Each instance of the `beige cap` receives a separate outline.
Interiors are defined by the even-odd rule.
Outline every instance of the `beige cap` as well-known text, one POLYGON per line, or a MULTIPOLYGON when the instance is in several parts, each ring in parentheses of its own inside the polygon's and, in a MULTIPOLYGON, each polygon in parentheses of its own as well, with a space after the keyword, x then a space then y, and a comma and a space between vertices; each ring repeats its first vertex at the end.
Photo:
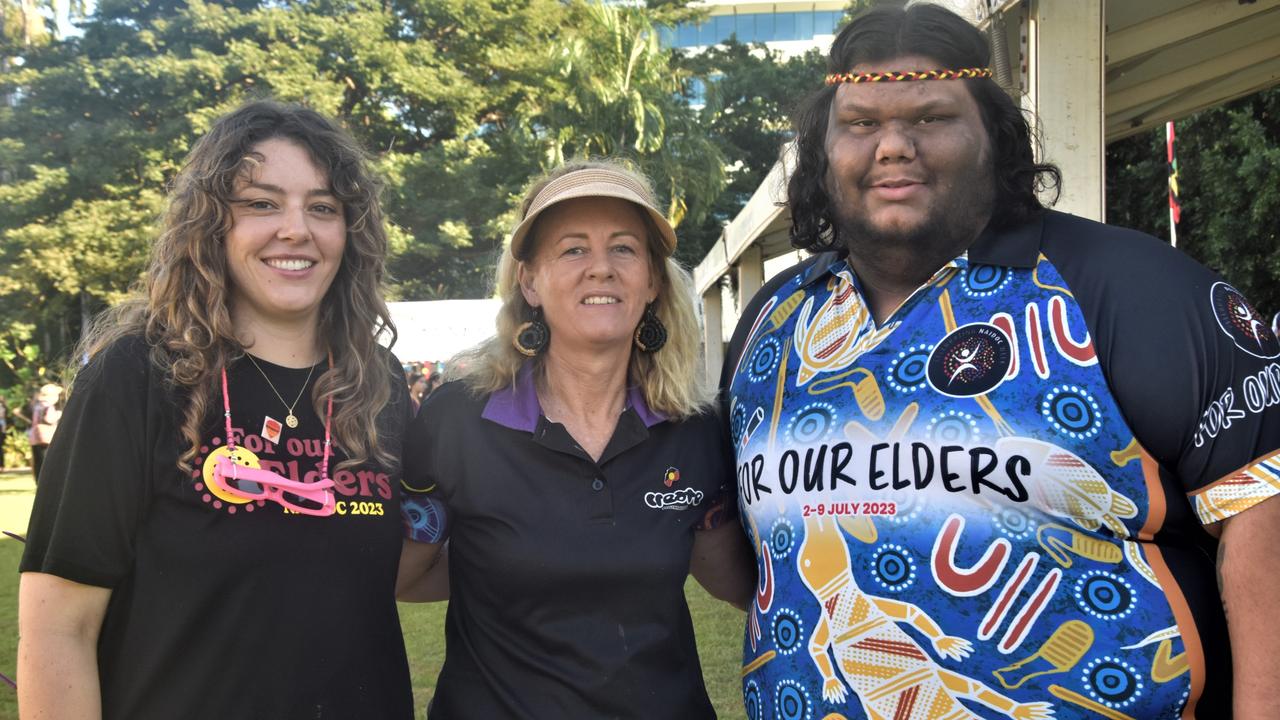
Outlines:
POLYGON ((675 232, 666 218, 657 208, 648 188, 628 174, 607 168, 588 167, 570 172, 554 179, 541 189, 529 205, 527 213, 513 232, 510 247, 515 258, 524 259, 525 241, 538 216, 549 207, 566 200, 587 197, 612 197, 632 202, 647 212, 659 230, 662 256, 671 256, 677 244, 675 232))
POLYGON ((45 384, 39 388, 38 397, 42 399, 47 399, 51 402, 56 401, 61 395, 63 391, 61 386, 54 384, 45 384))

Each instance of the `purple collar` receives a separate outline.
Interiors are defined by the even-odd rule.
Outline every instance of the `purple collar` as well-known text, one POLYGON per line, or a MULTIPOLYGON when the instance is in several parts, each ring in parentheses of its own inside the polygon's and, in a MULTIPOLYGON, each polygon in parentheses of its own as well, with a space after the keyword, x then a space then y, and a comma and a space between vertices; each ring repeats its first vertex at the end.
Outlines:
MULTIPOLYGON (((531 362, 526 362, 518 371, 514 385, 496 391, 490 395, 482 414, 482 418, 516 430, 534 432, 543 413, 537 397, 531 362)), ((633 410, 647 428, 667 420, 666 416, 649 408, 639 387, 633 386, 627 389, 627 407, 633 410)))

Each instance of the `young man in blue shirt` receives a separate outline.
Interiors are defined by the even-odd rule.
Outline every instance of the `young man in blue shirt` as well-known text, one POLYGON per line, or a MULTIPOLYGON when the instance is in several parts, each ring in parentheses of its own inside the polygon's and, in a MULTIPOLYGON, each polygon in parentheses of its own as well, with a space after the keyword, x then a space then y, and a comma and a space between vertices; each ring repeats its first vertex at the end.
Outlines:
POLYGON ((1097 714, 1112 718, 1261 716, 1280 686, 1270 668, 1280 631, 1267 617, 1280 595, 1275 548, 1280 536, 1280 462, 1280 341, 1242 295, 1217 276, 1154 238, 1044 209, 1036 192, 1060 181, 1056 167, 1034 161, 1028 122, 991 78, 987 40, 965 20, 937 6, 876 9, 846 27, 832 45, 827 88, 813 95, 798 119, 798 160, 788 188, 793 244, 817 254, 769 282, 746 309, 730 347, 723 382, 737 458, 739 500, 760 564, 759 592, 748 620, 743 683, 749 717, 1039 718, 1097 714))

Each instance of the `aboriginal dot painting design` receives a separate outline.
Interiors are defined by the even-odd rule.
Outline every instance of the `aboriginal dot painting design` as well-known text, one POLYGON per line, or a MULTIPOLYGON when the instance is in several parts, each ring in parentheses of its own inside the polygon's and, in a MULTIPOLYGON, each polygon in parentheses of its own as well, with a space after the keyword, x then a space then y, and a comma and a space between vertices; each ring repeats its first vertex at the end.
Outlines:
POLYGON ((798 614, 784 607, 776 613, 772 623, 771 634, 778 651, 783 654, 792 654, 804 644, 803 624, 798 614))
POLYGON ((795 543, 795 528, 787 518, 779 517, 775 521, 770 532, 769 541, 773 557, 783 559, 790 555, 795 543))
POLYGON ((1081 675, 1091 697, 1110 708, 1121 709, 1135 703, 1144 690, 1143 673, 1126 661, 1118 658, 1108 656, 1088 662, 1081 675))
POLYGON ((748 720, 763 720, 764 716, 760 693, 760 687, 758 683, 753 680, 748 680, 744 687, 744 707, 748 720))
POLYGON ((916 564, 906 549, 895 544, 889 543, 878 548, 872 556, 871 560, 874 576, 879 585, 890 592, 900 592, 910 587, 916 581, 916 564))
MULTIPOLYGON (((948 718, 1176 717, 1191 697, 1191 659, 1166 595, 1138 537, 1150 515, 1146 485, 1132 435, 1102 375, 1081 313, 1064 280, 1043 257, 1034 269, 969 265, 961 258, 941 272, 881 326, 870 321, 851 271, 840 261, 805 285, 798 276, 780 287, 756 324, 730 385, 731 428, 738 459, 739 503, 767 550, 768 584, 757 597, 744 643, 743 692, 747 718, 777 720, 893 717, 902 720, 948 718)), ((1223 321, 1243 344, 1260 338, 1236 297, 1222 290, 1223 321)))
POLYGON ((796 444, 806 444, 824 439, 828 437, 835 425, 837 415, 835 406, 827 402, 817 402, 800 409, 790 420, 787 427, 787 438, 796 444))
POLYGON ((441 506, 435 501, 428 501, 423 498, 414 498, 414 500, 404 502, 402 506, 402 520, 407 526, 406 536, 417 538, 445 538, 445 525, 446 515, 441 506))
POLYGON ((778 683, 775 695, 775 712, 774 717, 778 720, 811 720, 813 716, 813 710, 808 689, 797 680, 787 679, 778 683))
POLYGON ((952 409, 939 414, 930 420, 926 430, 926 436, 930 439, 940 443, 957 444, 965 444, 977 442, 980 438, 981 432, 978 421, 972 414, 952 409))
POLYGON ((749 371, 751 377, 756 380, 767 380, 777 370, 783 351, 782 342, 776 337, 764 337, 756 346, 750 360, 749 371))
POLYGON ((995 511, 992 518, 995 528, 1003 535, 1011 541, 1021 541, 1026 540, 1035 532, 1036 524, 1031 515, 1028 513, 1013 507, 1002 507, 995 511))
POLYGON ((224 444, 222 437, 215 435, 200 447, 191 471, 192 488, 199 496, 202 502, 216 510, 233 516, 238 512, 250 513, 259 508, 265 507, 266 499, 248 500, 226 492, 218 487, 212 480, 215 463, 222 457, 228 457, 238 464, 249 467, 260 467, 260 461, 256 454, 244 447, 237 447, 234 451, 224 444))
POLYGON ((976 298, 986 298, 996 294, 1006 287, 1014 274, 1010 268, 986 265, 973 265, 961 271, 960 283, 964 291, 968 296, 976 298))
POLYGON ((1074 386, 1055 387, 1046 395, 1042 405, 1041 414, 1057 431, 1073 439, 1090 438, 1096 436, 1102 425, 1101 412, 1098 404, 1087 390, 1074 386))
POLYGON ((901 352, 891 361, 886 379, 886 384, 899 393, 910 393, 927 386, 926 378, 927 362, 934 347, 931 346, 913 346, 901 352))

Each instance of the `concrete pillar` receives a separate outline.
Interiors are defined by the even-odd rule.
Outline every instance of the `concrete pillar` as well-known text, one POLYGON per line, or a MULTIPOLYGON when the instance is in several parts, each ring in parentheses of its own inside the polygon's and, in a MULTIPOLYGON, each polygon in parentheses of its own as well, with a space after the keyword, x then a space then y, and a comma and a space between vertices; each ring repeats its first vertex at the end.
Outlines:
POLYGON ((723 333, 722 290, 718 282, 709 288, 702 294, 703 320, 703 338, 705 353, 705 371, 708 381, 714 384, 718 381, 723 361, 724 348, 723 333))
POLYGON ((1096 220, 1105 220, 1105 116, 1104 112, 1105 70, 1105 0, 1038 0, 1032 4, 1028 36, 1028 94, 1024 99, 1024 106, 1035 111, 1043 144, 1042 157, 1062 168, 1064 181, 1057 209, 1096 220))
POLYGON ((740 315, 742 311, 762 286, 764 281, 764 268, 760 246, 752 245, 742 252, 737 261, 738 291, 738 306, 734 315, 740 315))

